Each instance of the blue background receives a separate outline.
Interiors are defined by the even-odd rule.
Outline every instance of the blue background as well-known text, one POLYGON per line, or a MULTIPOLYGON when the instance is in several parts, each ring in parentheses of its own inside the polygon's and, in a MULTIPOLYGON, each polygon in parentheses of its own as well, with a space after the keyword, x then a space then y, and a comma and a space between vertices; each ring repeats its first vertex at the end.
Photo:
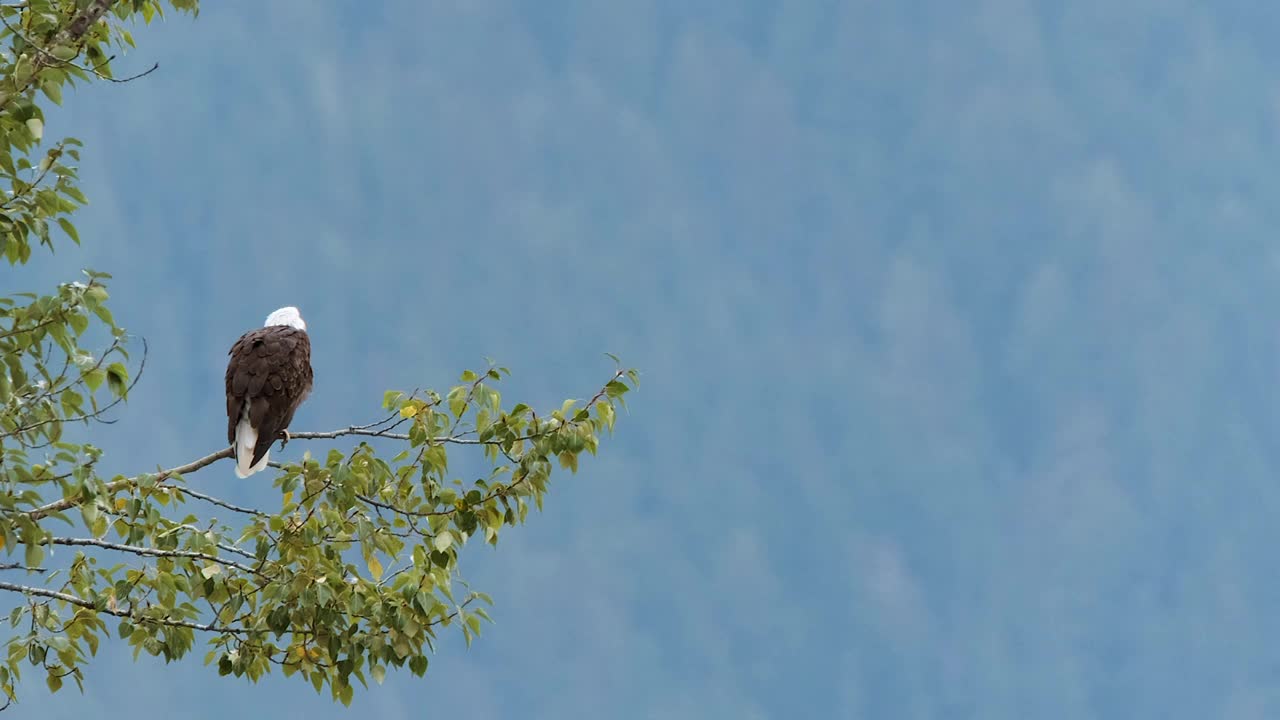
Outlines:
MULTIPOLYGON (((547 509, 492 550, 475 543, 462 560, 467 579, 496 597, 496 622, 469 651, 457 637, 444 643, 424 680, 397 673, 344 709, 297 679, 229 680, 200 665, 204 649, 170 667, 110 642, 89 669, 86 691, 49 695, 40 676, 25 681, 15 718, 172 717, 759 718, 1273 718, 1280 715, 1280 615, 1276 345, 1280 100, 1274 32, 1280 11, 1245 2, 1012 0, 885 2, 489 1, 355 3, 208 1, 197 21, 177 16, 137 33, 140 46, 116 71, 162 67, 137 83, 84 87, 48 118, 46 135, 84 138, 83 186, 93 203, 76 218, 86 245, 0 275, 5 289, 45 289, 87 265, 114 273, 113 307, 120 322, 152 343, 149 370, 118 422, 101 435, 113 473, 179 463, 222 447, 224 354, 234 338, 281 304, 300 305, 313 335, 317 385, 294 428, 323 430, 374 418, 383 389, 446 385, 488 355, 516 373, 504 396, 546 405, 593 392, 611 369, 606 350, 644 371, 642 387, 599 457, 556 482, 547 509)), ((273 491, 220 465, 192 479, 229 499, 268 501, 273 491)))

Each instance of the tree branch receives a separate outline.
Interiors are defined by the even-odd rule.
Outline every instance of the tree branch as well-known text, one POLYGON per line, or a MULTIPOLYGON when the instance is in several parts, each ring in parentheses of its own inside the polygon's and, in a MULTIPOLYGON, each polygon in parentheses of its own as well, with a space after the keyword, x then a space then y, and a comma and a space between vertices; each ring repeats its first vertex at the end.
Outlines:
MULTIPOLYGON (((65 312, 78 306, 79 303, 75 303, 61 310, 52 316, 34 325, 26 327, 16 327, 16 320, 14 327, 4 332, 0 333, 0 340, 4 340, 23 333, 32 332, 56 323, 65 322, 65 312)), ((8 205, 7 201, 2 205, 8 205)))
MULTIPOLYGON (((233 449, 228 447, 186 464, 161 471, 155 475, 154 482, 159 485, 175 475, 183 475, 195 472, 216 462, 233 456, 233 449)), ((291 433, 289 438, 306 440, 333 439, 349 435, 383 437, 400 440, 408 440, 408 435, 371 431, 355 426, 326 432, 309 432, 291 433)), ((64 498, 25 512, 32 520, 39 520, 50 514, 78 506, 82 502, 77 498, 64 498)), ((237 512, 261 515, 259 511, 236 506, 216 498, 181 487, 175 487, 178 491, 237 512)), ((135 487, 147 474, 106 483, 105 490, 109 494, 135 487)), ((494 444, 500 441, 482 441, 451 437, 430 440, 429 442, 473 445, 494 444)), ((525 439, 537 438, 532 435, 525 439)))
MULTIPOLYGON (((379 431, 366 430, 360 427, 354 426, 327 432, 308 432, 290 433, 290 439, 310 440, 327 439, 334 439, 346 435, 377 437, 399 440, 410 440, 407 434, 379 431)), ((505 441, 501 439, 482 440, 465 438, 460 435, 450 435, 441 437, 429 438, 425 444, 488 445, 500 445, 505 441)), ((516 441, 536 439, 545 435, 550 431, 544 431, 515 438, 516 441)))
MULTIPOLYGON (((146 368, 146 364, 149 353, 149 346, 144 336, 140 338, 143 345, 143 352, 138 369, 123 393, 106 405, 91 412, 71 417, 57 417, 47 418, 0 434, 0 438, 11 437, 21 437, 21 435, 50 424, 86 421, 92 419, 105 424, 111 424, 115 421, 103 420, 101 416, 125 400, 140 380, 146 368)), ((60 393, 69 388, 84 384, 86 375, 90 372, 101 368, 111 354, 121 350, 121 344, 118 338, 101 355, 93 367, 88 370, 82 371, 75 381, 69 384, 55 387, 52 383, 46 392, 30 401, 34 403, 60 393)), ((64 377, 72 359, 68 356, 66 363, 58 378, 64 377)), ((41 445, 28 447, 40 447, 50 443, 45 443, 41 445)))
MULTIPOLYGON (((194 472, 207 466, 221 459, 232 457, 232 449, 229 447, 183 465, 161 471, 155 478, 155 483, 159 484, 173 476, 194 472)), ((83 501, 78 498, 72 497, 52 502, 24 513, 33 520, 39 520, 50 514, 78 506, 83 501)), ((108 494, 117 492, 135 487, 146 474, 106 483, 105 488, 108 494)))
POLYGON ((246 573, 254 574, 266 578, 263 573, 248 566, 213 555, 194 551, 178 550, 170 550, 114 543, 90 538, 72 538, 55 536, 44 539, 43 544, 71 546, 87 546, 129 553, 142 556, 195 559, 226 565, 246 573))
POLYGON ((95 603, 70 594, 41 588, 0 581, 0 590, 20 593, 25 595, 55 599, 69 604, 114 616, 127 619, 139 624, 151 623, 188 628, 199 631, 238 635, 250 633, 250 629, 223 626, 212 623, 204 624, 179 619, 162 617, 149 617, 133 612, 107 607, 99 608, 95 603))
MULTIPOLYGON (((151 617, 134 612, 106 606, 100 608, 93 602, 67 593, 41 588, 0 581, 0 591, 8 591, 31 596, 48 598, 116 617, 127 619, 137 624, 151 623, 179 627, 183 627, 202 632, 211 632, 238 636, 247 635, 255 631, 248 628, 219 625, 213 622, 205 624, 180 619, 164 617, 151 617)), ((438 625, 451 620, 458 616, 458 610, 426 623, 427 627, 438 625)), ((471 604, 475 598, 474 594, 458 607, 464 608, 471 604)), ((377 625, 372 618, 357 615, 372 625, 377 625)))
POLYGON ((91 73, 101 79, 116 83, 127 83, 145 76, 155 71, 159 66, 157 61, 151 68, 128 78, 114 78, 102 72, 97 68, 109 63, 113 56, 96 67, 88 67, 82 66, 68 60, 63 60, 56 57, 38 43, 29 38, 11 25, 1 14, 0 21, 11 33, 20 38, 30 47, 34 48, 40 57, 44 59, 43 65, 73 67, 87 73, 91 73))
POLYGON ((261 517, 269 517, 269 514, 250 508, 241 507, 215 497, 198 492, 184 486, 167 486, 176 491, 194 498, 238 513, 261 517))
MULTIPOLYGON (((369 429, 371 425, 353 426, 326 432, 309 431, 290 434, 290 438, 303 440, 334 439, 345 436, 358 436, 381 437, 399 440, 409 440, 409 435, 369 429)), ((222 459, 233 457, 233 447, 227 447, 192 462, 159 472, 154 478, 154 484, 159 485, 175 475, 183 475, 195 472, 222 459)), ((27 517, 37 521, 53 513, 78 506, 83 500, 73 497, 55 501, 26 512, 27 517)), ((428 439, 427 444, 500 445, 503 441, 498 439, 484 440, 463 438, 452 434, 445 437, 428 439)), ((237 512, 264 515, 259 511, 235 506, 215 498, 182 488, 175 488, 192 496, 237 512)), ((147 474, 106 483, 105 490, 109 494, 136 487, 147 474)), ((606 395, 608 383, 584 405, 584 409, 589 409, 606 395)), ((556 431, 559 427, 531 433, 516 440, 533 440, 556 431)), ((610 383, 624 375, 623 371, 618 371, 611 377, 610 383)), ((508 490, 524 480, 508 484, 508 490)), ((449 510, 438 514, 450 514, 449 510)), ((144 339, 144 362, 145 358, 145 343, 144 339)))
POLYGON ((60 33, 55 44, 67 44, 78 40, 85 35, 91 26, 96 23, 107 13, 113 0, 91 0, 72 21, 64 33, 60 33))

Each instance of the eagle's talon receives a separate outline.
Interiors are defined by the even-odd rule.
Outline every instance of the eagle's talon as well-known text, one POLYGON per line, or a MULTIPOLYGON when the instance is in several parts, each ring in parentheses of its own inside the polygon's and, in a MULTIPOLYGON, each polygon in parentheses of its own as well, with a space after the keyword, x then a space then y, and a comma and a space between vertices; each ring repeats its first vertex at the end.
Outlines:
POLYGON ((290 439, 290 433, 286 430, 281 430, 278 435, 278 438, 281 442, 281 451, 283 451, 287 445, 290 439))

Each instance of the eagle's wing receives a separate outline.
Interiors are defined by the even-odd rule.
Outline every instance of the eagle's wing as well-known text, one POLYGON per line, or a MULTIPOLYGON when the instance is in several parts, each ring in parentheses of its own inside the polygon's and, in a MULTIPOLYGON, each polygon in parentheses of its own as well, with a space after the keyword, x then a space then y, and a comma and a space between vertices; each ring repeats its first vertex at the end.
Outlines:
POLYGON ((311 391, 313 376, 310 360, 310 342, 306 332, 292 327, 278 325, 259 328, 245 334, 232 346, 226 374, 226 384, 229 444, 236 442, 236 426, 247 410, 249 423, 257 432, 252 465, 257 464, 267 452, 272 444, 289 425, 297 408, 311 391))

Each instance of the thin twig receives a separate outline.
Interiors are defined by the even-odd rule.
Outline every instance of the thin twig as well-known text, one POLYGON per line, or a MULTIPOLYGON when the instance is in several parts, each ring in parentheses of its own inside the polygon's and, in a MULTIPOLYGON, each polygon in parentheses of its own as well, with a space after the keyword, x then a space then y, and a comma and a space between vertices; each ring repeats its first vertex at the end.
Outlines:
POLYGON ((150 74, 159 69, 159 63, 155 62, 152 67, 146 70, 124 78, 115 78, 101 74, 95 69, 91 69, 91 72, 103 79, 115 83, 128 83, 137 80, 150 74))
POLYGON ((263 576, 261 572, 243 564, 214 555, 194 551, 180 550, 169 550, 140 546, 121 544, 89 538, 72 538, 55 536, 42 540, 43 544, 95 547, 143 556, 174 558, 196 559, 226 565, 247 573, 263 576))
POLYGON ((197 499, 235 512, 258 517, 269 517, 269 514, 249 508, 241 507, 215 497, 201 493, 184 486, 168 486, 173 490, 197 499))
MULTIPOLYGON (((90 413, 86 413, 73 417, 53 417, 4 432, 0 437, 17 436, 48 424, 77 422, 93 419, 105 424, 112 424, 114 420, 110 421, 102 420, 101 416, 114 407, 124 401, 139 381, 144 373, 149 352, 149 347, 145 337, 138 336, 143 344, 143 354, 139 364, 139 368, 122 394, 106 405, 90 413)), ((120 348, 120 341, 115 341, 102 355, 97 364, 89 370, 82 372, 75 382, 63 388, 59 388, 57 392, 83 383, 88 372, 98 369, 108 356, 120 348)), ((44 395, 51 395, 55 392, 51 390, 44 395)), ((40 399, 39 395, 36 400, 40 399)))
MULTIPOLYGON (((159 472, 155 477, 154 481, 157 485, 176 475, 182 475, 199 470, 219 460, 232 457, 232 448, 228 447, 192 462, 159 472)), ((26 512, 31 519, 38 520, 52 513, 59 512, 79 505, 82 501, 78 498, 72 497, 52 502, 26 512)), ((106 494, 109 494, 136 487, 147 474, 105 483, 106 494)))
POLYGON ((95 603, 70 594, 41 588, 0 581, 0 590, 21 593, 25 595, 54 599, 70 604, 114 616, 128 619, 139 624, 153 623, 171 626, 184 627, 199 631, 238 635, 250 633, 250 629, 223 626, 212 623, 202 624, 180 619, 148 617, 134 612, 116 609, 107 606, 99 608, 95 603))
MULTIPOLYGON (((90 0, 75 16, 67 26, 53 37, 49 44, 54 47, 63 46, 82 48, 81 42, 85 34, 110 10, 113 0, 90 0)), ((50 65, 50 60, 61 62, 46 53, 37 53, 32 61, 32 73, 28 79, 18 87, 13 89, 5 105, 15 102, 19 98, 41 77, 41 71, 50 65)), ((27 8, 26 2, 15 5, 9 5, 5 8, 22 10, 27 8)))
MULTIPOLYGON (((410 436, 406 434, 381 431, 367 431, 357 427, 353 426, 338 430, 323 432, 308 432, 290 433, 290 439, 312 440, 323 439, 333 439, 348 435, 378 437, 399 440, 408 440, 410 436)), ((426 444, 486 445, 501 445, 506 441, 499 439, 479 440, 462 437, 464 433, 427 439, 426 444)), ((515 441, 536 439, 545 435, 550 431, 544 431, 515 438, 515 441)))
POLYGON ((36 51, 39 56, 45 61, 40 64, 55 67, 72 67, 94 75, 103 80, 116 83, 125 83, 133 81, 145 76, 159 68, 158 61, 150 69, 127 78, 115 78, 101 72, 99 68, 108 63, 114 56, 96 66, 90 67, 82 66, 70 60, 64 60, 56 57, 42 46, 35 42, 9 23, 7 19, 0 15, 0 22, 12 33, 36 51))
POLYGON ((26 327, 15 327, 0 334, 0 340, 4 340, 22 333, 31 332, 58 322, 65 322, 65 312, 78 306, 77 302, 68 307, 57 312, 55 316, 46 319, 32 326, 26 327))

